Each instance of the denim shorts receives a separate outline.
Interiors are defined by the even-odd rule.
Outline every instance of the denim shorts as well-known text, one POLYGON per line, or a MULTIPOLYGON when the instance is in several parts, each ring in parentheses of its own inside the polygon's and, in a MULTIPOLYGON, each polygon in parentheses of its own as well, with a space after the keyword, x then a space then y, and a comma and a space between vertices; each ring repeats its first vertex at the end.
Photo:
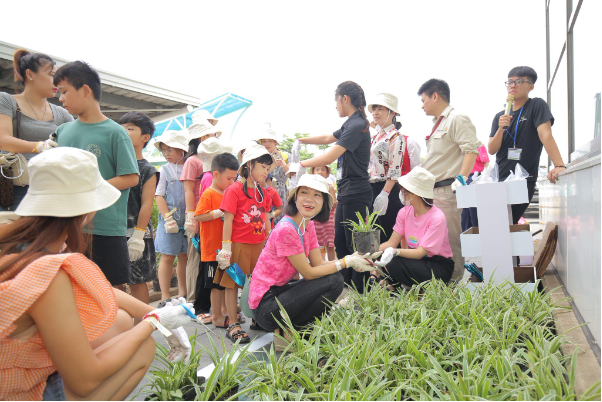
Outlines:
POLYGON ((65 401, 66 397, 62 378, 61 377, 58 372, 55 372, 48 377, 46 386, 44 390, 42 400, 47 401, 65 401))
POLYGON ((187 255, 188 247, 188 241, 184 231, 182 229, 177 233, 166 233, 164 226, 164 221, 160 219, 157 227, 155 241, 155 251, 162 254, 173 256, 177 256, 182 253, 187 255))

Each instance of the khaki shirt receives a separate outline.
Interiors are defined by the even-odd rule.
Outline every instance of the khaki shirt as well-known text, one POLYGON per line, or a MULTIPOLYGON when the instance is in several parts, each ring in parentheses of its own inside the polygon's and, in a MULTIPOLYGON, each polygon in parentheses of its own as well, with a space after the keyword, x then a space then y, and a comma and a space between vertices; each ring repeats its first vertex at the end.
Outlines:
MULTIPOLYGON (((426 142, 427 150, 427 154, 421 166, 435 176, 437 182, 455 177, 460 174, 464 154, 471 153, 478 154, 478 148, 482 145, 476 136, 476 130, 469 117, 465 115, 459 114, 449 105, 444 110, 441 116, 443 117, 441 122, 435 131, 426 142)), ((437 122, 438 118, 433 118, 434 125, 437 122)))

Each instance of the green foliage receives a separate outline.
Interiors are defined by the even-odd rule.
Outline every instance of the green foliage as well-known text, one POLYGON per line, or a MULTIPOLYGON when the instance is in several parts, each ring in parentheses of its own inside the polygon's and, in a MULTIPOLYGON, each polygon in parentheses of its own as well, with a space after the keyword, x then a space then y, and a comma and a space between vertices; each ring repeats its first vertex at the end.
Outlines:
MULTIPOLYGON (((295 133, 293 137, 291 137, 288 135, 283 135, 283 139, 279 146, 280 149, 290 154, 293 144, 296 139, 310 137, 309 133, 295 133)), ((307 150, 307 145, 301 145, 300 156, 301 160, 305 160, 310 159, 314 157, 314 153, 307 150)))
POLYGON ((376 223, 376 221, 379 215, 379 211, 374 211, 373 213, 369 213, 368 207, 366 207, 366 219, 359 212, 355 212, 358 219, 357 221, 349 220, 342 223, 348 225, 352 228, 352 232, 371 232, 377 229, 377 228, 384 232, 384 230, 381 226, 376 223))
MULTIPOLYGON (((453 288, 436 279, 391 299, 388 291, 378 288, 364 295, 352 293, 352 310, 337 308, 302 332, 293 331, 289 353, 278 355, 270 348, 267 361, 256 359, 245 368, 252 379, 238 392, 253 400, 533 400, 600 400, 600 382, 582 395, 575 395, 575 371, 566 367, 575 367, 577 355, 563 356, 559 348, 567 342, 554 332, 552 311, 560 307, 551 305, 548 295, 535 292, 526 295, 516 286, 508 283, 498 286, 489 283, 471 292, 464 283, 453 288)), ((290 320, 284 315, 285 322, 290 328, 290 320)))

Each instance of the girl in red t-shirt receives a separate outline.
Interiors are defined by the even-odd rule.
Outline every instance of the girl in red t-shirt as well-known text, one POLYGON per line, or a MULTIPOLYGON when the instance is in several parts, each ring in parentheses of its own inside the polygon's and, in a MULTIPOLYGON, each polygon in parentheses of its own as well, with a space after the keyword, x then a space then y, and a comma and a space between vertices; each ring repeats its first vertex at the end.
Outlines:
MULTIPOLYGON (((214 282, 225 288, 225 299, 226 309, 229 317, 236 317, 237 311, 237 290, 239 286, 223 271, 236 262, 246 275, 251 274, 262 250, 270 228, 267 214, 271 205, 271 200, 266 191, 260 187, 260 183, 264 182, 270 172, 277 165, 265 147, 258 144, 254 144, 246 148, 239 171, 240 179, 226 190, 220 209, 224 212, 224 222, 222 247, 217 256, 217 260, 220 270, 215 273, 214 282)), ((227 337, 234 342, 248 343, 250 339, 237 321, 227 327, 227 337)))

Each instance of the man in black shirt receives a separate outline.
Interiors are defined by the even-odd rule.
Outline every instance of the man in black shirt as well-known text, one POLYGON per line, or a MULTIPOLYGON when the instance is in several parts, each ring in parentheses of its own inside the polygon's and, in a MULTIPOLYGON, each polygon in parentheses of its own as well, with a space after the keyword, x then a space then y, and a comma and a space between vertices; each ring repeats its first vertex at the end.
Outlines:
MULTIPOLYGON (((565 169, 563 161, 551 131, 554 119, 546 102, 540 98, 529 98, 529 93, 534 89, 534 85, 537 79, 537 73, 532 68, 524 66, 514 67, 509 73, 506 85, 508 93, 514 96, 513 109, 510 115, 505 115, 505 111, 498 112, 493 120, 488 147, 488 152, 492 155, 496 154, 496 161, 499 168, 499 180, 504 181, 515 169, 518 162, 529 174, 527 181, 529 203, 533 196, 538 175, 538 169, 542 148, 545 148, 555 167, 548 174, 548 179, 554 184, 558 178, 558 174, 565 169)), ((529 204, 523 204, 512 205, 513 222, 516 224, 527 208, 529 204)))

